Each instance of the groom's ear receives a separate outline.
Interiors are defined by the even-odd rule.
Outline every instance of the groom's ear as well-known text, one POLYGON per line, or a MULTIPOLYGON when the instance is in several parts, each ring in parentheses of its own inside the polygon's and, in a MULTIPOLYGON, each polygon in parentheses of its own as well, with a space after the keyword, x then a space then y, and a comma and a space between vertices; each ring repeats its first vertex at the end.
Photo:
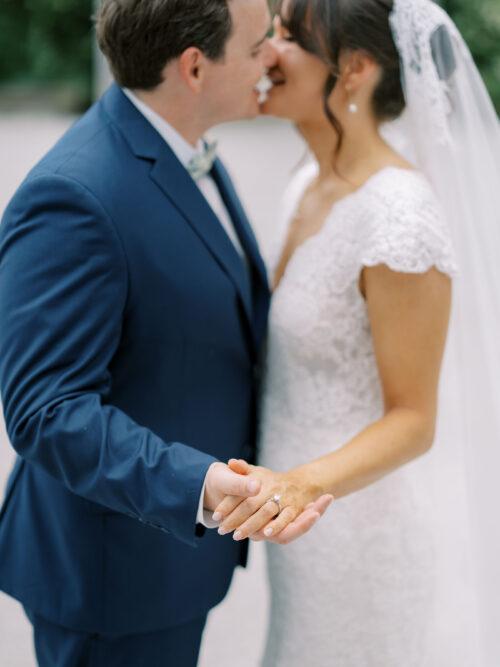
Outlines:
POLYGON ((181 54, 178 60, 178 67, 179 73, 182 79, 192 92, 196 93, 200 92, 203 82, 206 59, 203 53, 196 47, 190 47, 181 54))

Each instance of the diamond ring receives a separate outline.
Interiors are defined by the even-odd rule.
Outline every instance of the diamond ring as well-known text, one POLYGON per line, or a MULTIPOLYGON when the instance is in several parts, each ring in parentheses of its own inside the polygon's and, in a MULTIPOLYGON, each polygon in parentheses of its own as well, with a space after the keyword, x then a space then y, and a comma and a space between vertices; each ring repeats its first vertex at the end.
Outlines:
POLYGON ((267 502, 273 502, 277 505, 278 509, 278 514, 280 514, 282 510, 280 500, 281 502, 281 495, 277 494, 276 494, 269 498, 267 502))

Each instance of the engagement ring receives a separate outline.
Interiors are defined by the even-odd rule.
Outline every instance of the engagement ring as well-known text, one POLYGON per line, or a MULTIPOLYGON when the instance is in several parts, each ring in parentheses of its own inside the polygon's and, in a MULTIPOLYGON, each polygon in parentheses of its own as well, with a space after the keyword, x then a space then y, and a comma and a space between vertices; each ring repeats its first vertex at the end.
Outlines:
POLYGON ((280 502, 281 498, 281 495, 277 494, 276 494, 269 498, 268 502, 274 502, 278 507, 278 514, 280 514, 282 510, 280 502))

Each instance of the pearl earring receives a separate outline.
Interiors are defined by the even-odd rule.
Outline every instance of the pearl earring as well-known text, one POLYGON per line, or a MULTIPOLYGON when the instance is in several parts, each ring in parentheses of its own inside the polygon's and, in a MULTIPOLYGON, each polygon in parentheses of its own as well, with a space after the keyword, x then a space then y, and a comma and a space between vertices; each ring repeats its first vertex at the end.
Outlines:
POLYGON ((348 106, 348 109, 350 113, 354 114, 358 112, 358 106, 354 102, 350 102, 348 106))

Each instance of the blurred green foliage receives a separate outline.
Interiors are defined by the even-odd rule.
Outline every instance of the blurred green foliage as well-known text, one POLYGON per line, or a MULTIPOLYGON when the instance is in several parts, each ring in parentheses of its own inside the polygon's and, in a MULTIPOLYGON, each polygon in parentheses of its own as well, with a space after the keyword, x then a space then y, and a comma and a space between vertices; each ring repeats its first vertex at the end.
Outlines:
POLYGON ((23 84, 69 83, 79 89, 81 97, 90 101, 91 94, 92 28, 90 17, 92 13, 92 0, 0 0, 0 85, 13 82, 23 84))
POLYGON ((500 0, 440 0, 440 5, 452 16, 469 47, 476 63, 480 70, 498 112, 500 112, 500 0))
MULTIPOLYGON (((68 82, 80 88, 82 99, 90 101, 91 96, 92 48, 93 43, 91 17, 93 9, 93 0, 0 0, 0 85, 11 82, 38 83, 68 82)), ((454 19, 469 45, 495 103, 500 112, 500 0, 438 0, 454 19)))

